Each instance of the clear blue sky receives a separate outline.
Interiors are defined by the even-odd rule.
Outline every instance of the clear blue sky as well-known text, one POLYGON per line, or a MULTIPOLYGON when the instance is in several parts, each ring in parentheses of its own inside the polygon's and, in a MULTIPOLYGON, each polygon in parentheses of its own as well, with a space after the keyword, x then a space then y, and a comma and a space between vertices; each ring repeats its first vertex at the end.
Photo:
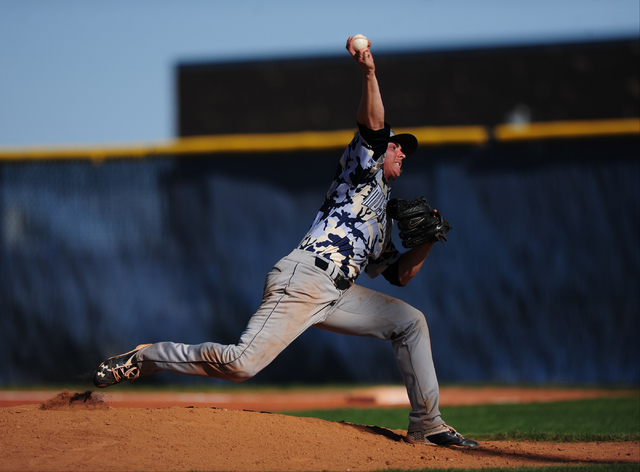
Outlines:
POLYGON ((432 49, 637 37, 640 33, 640 0, 424 0, 370 1, 353 0, 222 0, 0 0, 0 147, 42 144, 83 144, 147 142, 175 138, 175 65, 182 61, 244 59, 348 54, 343 48, 347 37, 360 32, 370 37, 374 51, 393 51, 407 48, 432 49))

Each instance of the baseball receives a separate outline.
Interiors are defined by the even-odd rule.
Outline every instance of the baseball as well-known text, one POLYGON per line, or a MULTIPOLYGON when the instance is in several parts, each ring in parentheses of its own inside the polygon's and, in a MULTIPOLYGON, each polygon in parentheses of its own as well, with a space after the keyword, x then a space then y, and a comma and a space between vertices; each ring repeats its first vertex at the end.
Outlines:
POLYGON ((368 47, 368 40, 364 35, 360 34, 357 34, 353 36, 353 46, 354 50, 358 51, 359 50, 368 47))

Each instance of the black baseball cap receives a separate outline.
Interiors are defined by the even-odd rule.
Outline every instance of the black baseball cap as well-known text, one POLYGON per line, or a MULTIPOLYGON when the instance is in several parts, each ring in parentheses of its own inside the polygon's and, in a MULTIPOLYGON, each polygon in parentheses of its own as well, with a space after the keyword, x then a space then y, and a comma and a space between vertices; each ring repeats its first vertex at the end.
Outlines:
POLYGON ((414 135, 405 133, 390 136, 388 142, 393 142, 399 144, 403 153, 408 157, 413 154, 416 150, 418 146, 418 140, 414 135))

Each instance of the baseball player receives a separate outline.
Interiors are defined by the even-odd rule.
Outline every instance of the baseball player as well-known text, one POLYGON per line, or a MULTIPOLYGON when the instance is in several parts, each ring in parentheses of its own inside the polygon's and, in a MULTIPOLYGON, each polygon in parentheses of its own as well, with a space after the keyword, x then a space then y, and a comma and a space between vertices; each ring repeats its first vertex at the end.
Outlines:
POLYGON ((462 436, 444 422, 439 411, 439 389, 432 358, 430 339, 425 317, 420 311, 397 299, 355 284, 356 279, 363 271, 372 278, 382 274, 391 284, 404 286, 419 272, 434 243, 421 244, 402 253, 395 248, 391 240, 393 224, 387 213, 391 182, 400 176, 404 160, 417 149, 417 139, 411 134, 395 135, 384 120, 384 109, 370 46, 355 51, 351 36, 347 41, 346 48, 362 71, 363 87, 357 118, 358 132, 342 155, 335 178, 309 230, 297 248, 278 262, 267 275, 261 305, 249 321, 237 344, 225 345, 211 342, 195 345, 162 342, 137 346, 134 350, 111 358, 100 364, 93 377, 96 387, 105 387, 160 371, 238 381, 248 380, 268 365, 307 328, 314 327, 342 334, 373 337, 391 341, 398 365, 405 383, 411 405, 407 441, 411 443, 476 447, 478 443, 462 436))

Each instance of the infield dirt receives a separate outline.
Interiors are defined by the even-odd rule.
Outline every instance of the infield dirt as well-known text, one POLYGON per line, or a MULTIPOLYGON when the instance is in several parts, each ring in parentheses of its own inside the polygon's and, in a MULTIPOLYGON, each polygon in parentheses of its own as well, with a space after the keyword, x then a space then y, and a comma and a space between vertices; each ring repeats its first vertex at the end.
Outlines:
MULTIPOLYGON (((603 443, 553 443, 489 441, 472 450, 407 444, 403 439, 406 431, 309 418, 301 418, 272 413, 228 408, 229 402, 222 407, 202 406, 131 406, 109 402, 90 392, 51 392, 51 399, 38 403, 0 407, 0 471, 351 471, 368 471, 388 469, 513 467, 524 465, 543 465, 605 463, 640 463, 640 442, 603 443)), ((529 401, 545 401, 544 392, 553 392, 551 400, 557 400, 561 390, 533 389, 529 394, 529 401)), ((456 403, 454 392, 443 389, 443 402, 450 404, 470 404, 462 399, 456 403)), ((566 399, 575 398, 578 391, 565 391, 566 399)), ((495 391, 492 398, 505 398, 505 391, 495 391)), ((292 407, 295 403, 293 395, 305 395, 298 391, 287 399, 292 407)), ((470 395, 467 390, 462 392, 466 400, 470 395)), ((490 401, 489 392, 485 389, 486 401, 490 401)), ((584 390, 592 396, 594 391, 584 390)))

